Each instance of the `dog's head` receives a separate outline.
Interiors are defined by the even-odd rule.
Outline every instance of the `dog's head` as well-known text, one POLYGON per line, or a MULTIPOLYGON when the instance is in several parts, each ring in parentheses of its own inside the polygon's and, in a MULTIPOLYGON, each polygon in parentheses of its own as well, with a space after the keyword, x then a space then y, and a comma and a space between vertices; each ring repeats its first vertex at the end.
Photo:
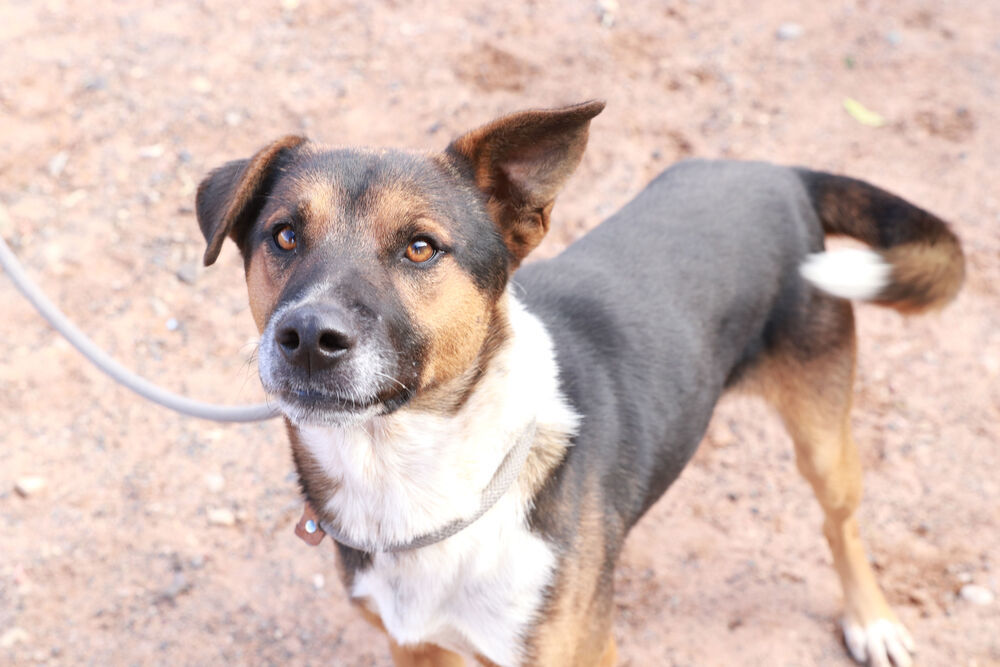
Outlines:
POLYGON ((207 243, 205 265, 214 263, 227 236, 235 241, 243 256, 251 309, 261 335, 258 362, 263 385, 293 422, 341 424, 393 411, 409 403, 446 404, 462 394, 461 386, 473 382, 490 348, 503 339, 505 320, 500 299, 510 274, 546 234, 554 198, 583 155, 590 120, 602 110, 604 103, 592 102, 561 109, 523 112, 507 116, 457 138, 443 153, 427 155, 389 150, 326 149, 294 135, 280 139, 247 159, 231 162, 210 173, 197 192, 197 217, 207 243))

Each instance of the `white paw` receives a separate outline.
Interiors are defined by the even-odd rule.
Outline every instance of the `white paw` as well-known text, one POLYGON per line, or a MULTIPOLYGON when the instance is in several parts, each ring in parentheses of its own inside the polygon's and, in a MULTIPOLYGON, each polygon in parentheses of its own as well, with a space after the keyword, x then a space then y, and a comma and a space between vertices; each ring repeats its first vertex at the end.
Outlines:
POLYGON ((900 623, 884 619, 880 619, 866 625, 862 625, 846 618, 842 622, 845 643, 850 654, 857 662, 875 667, 910 667, 912 663, 911 655, 915 649, 914 642, 905 628, 900 623))

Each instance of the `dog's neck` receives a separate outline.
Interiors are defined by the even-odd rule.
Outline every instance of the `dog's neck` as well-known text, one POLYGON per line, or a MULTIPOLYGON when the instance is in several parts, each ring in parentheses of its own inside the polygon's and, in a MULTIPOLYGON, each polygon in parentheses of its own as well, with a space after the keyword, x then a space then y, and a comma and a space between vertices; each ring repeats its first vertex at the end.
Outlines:
POLYGON ((480 507, 482 494, 505 457, 524 432, 536 424, 535 443, 519 478, 507 493, 517 495, 524 512, 541 481, 561 459, 579 420, 561 394, 552 342, 544 328, 508 291, 504 296, 510 336, 490 358, 471 393, 455 413, 449 415, 407 408, 351 426, 301 426, 293 430, 293 451, 300 476, 318 515, 354 542, 384 545, 402 543, 473 514, 480 507))

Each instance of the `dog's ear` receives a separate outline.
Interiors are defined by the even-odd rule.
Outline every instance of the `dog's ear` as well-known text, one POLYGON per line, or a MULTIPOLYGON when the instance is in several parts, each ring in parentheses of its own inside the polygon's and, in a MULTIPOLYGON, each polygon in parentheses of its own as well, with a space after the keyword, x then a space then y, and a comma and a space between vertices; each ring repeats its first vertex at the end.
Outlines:
POLYGON ((242 248, 242 236, 248 225, 253 222, 262 207, 273 178, 280 157, 304 143, 306 139, 300 136, 288 135, 274 142, 259 151, 252 158, 230 162, 212 171, 200 184, 196 196, 196 211, 198 222, 207 244, 204 256, 204 263, 207 267, 216 261, 227 234, 242 248))
POLYGON ((502 117, 453 141, 446 152, 469 166, 476 184, 489 198, 489 210, 501 231, 515 266, 540 243, 548 229, 551 209, 557 194, 581 160, 587 141, 590 120, 601 112, 605 105, 600 101, 592 101, 558 109, 525 111, 502 117))

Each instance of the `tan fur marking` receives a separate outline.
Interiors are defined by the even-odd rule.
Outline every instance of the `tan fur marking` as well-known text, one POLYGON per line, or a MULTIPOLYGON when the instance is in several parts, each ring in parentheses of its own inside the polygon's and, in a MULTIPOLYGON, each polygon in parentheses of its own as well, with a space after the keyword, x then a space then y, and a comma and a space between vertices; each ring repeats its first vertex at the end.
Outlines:
POLYGON ((440 386, 458 377, 473 364, 481 349, 489 329, 490 311, 486 296, 477 288, 468 274, 452 258, 444 257, 434 269, 434 285, 418 284, 399 280, 399 293, 407 311, 411 313, 419 328, 431 342, 421 383, 426 389, 440 386))
POLYGON ((394 663, 398 667, 462 667, 467 664, 464 658, 460 655, 431 644, 422 644, 414 647, 406 646, 400 646, 390 639, 390 650, 394 663))
POLYGON ((259 250, 250 261, 246 271, 246 279, 250 309, 259 333, 263 333, 267 325, 268 320, 276 305, 280 289, 268 268, 266 257, 262 257, 262 252, 259 250))
POLYGON ((891 283, 882 293, 876 303, 891 307, 905 314, 914 314, 942 307, 956 296, 964 280, 964 261, 961 247, 955 243, 932 245, 914 243, 895 247, 883 252, 886 259, 891 265, 891 283))
POLYGON ((811 485, 825 515, 824 530, 844 592, 846 617, 864 627, 880 619, 899 623, 879 587, 860 538, 856 513, 862 494, 862 472, 857 448, 850 430, 850 414, 855 367, 855 340, 852 326, 846 344, 832 346, 821 356, 807 360, 784 351, 762 363, 744 383, 760 392, 777 410, 794 442, 798 469, 811 485))
POLYGON ((307 228, 305 231, 308 236, 318 239, 322 239, 333 230, 338 221, 337 213, 343 206, 344 196, 342 190, 331 181, 329 173, 323 173, 321 177, 313 176, 300 179, 295 188, 299 193, 299 201, 303 202, 307 228))
POLYGON ((453 241, 450 232, 433 218, 431 207, 421 194, 405 183, 390 183, 379 183, 370 189, 365 197, 366 208, 374 224, 373 235, 380 244, 395 240, 396 232, 400 227, 412 223, 419 229, 434 236, 445 245, 450 245, 453 241))
POLYGON ((568 446, 566 434, 561 431, 555 431, 541 427, 536 432, 535 440, 530 453, 525 463, 518 481, 523 492, 530 497, 534 497, 549 478, 553 471, 566 455, 568 446))
POLYGON ((591 495, 585 498, 584 505, 577 510, 565 508, 567 515, 579 511, 580 519, 572 548, 562 559, 548 604, 543 609, 543 620, 536 629, 531 643, 532 657, 531 664, 546 665, 601 666, 611 664, 615 654, 612 626, 612 590, 605 562, 604 523, 600 499, 591 495))
MULTIPOLYGON (((431 644, 423 644, 416 646, 401 646, 391 639, 387 635, 391 653, 395 667, 463 667, 466 663, 462 656, 446 650, 431 644)), ((356 607, 365 620, 382 632, 386 632, 383 624, 380 617, 375 613, 359 603, 356 607)))
POLYGON ((599 667, 614 667, 617 663, 617 648, 615 639, 613 635, 610 635, 599 663, 599 667))

